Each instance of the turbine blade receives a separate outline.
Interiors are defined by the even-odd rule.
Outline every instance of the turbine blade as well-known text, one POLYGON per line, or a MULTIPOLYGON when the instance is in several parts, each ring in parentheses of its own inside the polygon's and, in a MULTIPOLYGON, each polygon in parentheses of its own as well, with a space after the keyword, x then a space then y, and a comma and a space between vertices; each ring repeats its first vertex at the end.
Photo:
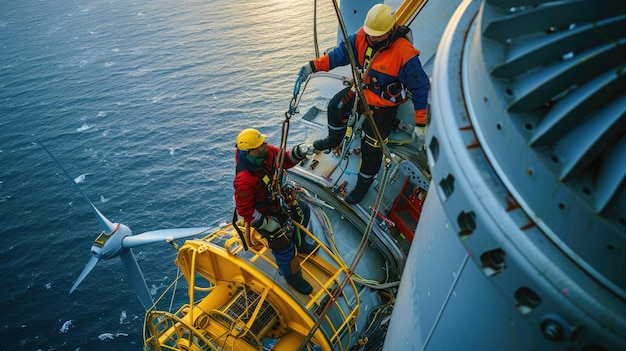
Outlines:
POLYGON ((85 198, 89 203, 93 210, 101 226, 105 232, 106 233, 111 233, 115 228, 115 224, 108 220, 87 198, 85 198))
POLYGON ((39 143, 42 147, 50 156, 76 188, 81 195, 88 203, 92 209, 105 233, 111 233, 115 228, 114 224, 105 217, 93 204, 84 193, 82 190, 52 153, 39 141, 39 143))
POLYGON ((77 287, 85 278, 95 266, 99 261, 99 258, 92 256, 75 282, 72 287, 70 291, 70 295, 77 287))
POLYGON ((185 228, 165 229, 150 231, 139 234, 124 237, 122 244, 122 248, 132 248, 148 244, 159 242, 164 242, 169 236, 173 239, 178 239, 200 235, 207 232, 210 228, 206 227, 199 227, 197 228, 185 228))
POLYGON ((130 284, 135 291, 144 307, 147 311, 153 305, 153 301, 148 289, 145 279, 139 266, 131 249, 127 249, 122 252, 120 256, 128 277, 130 284))

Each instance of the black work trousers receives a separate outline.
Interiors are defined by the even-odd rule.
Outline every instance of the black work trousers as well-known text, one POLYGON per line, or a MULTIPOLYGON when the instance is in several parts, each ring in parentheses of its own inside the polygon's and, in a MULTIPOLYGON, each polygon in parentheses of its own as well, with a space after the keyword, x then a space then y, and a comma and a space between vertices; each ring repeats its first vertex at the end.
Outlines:
MULTIPOLYGON (((367 118, 362 125, 363 130, 365 134, 361 144, 362 158, 359 173, 366 178, 371 178, 377 174, 382 160, 382 152, 380 143, 376 138, 372 127, 367 118)), ((355 97, 355 93, 351 91, 351 87, 347 87, 336 94, 329 103, 328 110, 328 125, 336 128, 345 126, 352 111, 355 97)), ((385 107, 369 106, 373 114, 373 119, 383 139, 386 142, 390 133, 391 127, 394 123, 398 109, 397 106, 385 107)), ((357 109, 358 113, 362 115, 365 111, 360 104, 357 109)))

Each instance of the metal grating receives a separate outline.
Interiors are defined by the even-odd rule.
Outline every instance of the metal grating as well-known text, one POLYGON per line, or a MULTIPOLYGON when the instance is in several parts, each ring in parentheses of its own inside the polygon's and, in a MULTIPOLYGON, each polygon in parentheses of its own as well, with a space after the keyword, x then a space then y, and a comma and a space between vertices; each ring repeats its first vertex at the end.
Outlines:
MULTIPOLYGON (((244 290, 241 288, 235 298, 230 301, 227 305, 222 308, 223 312, 236 320, 240 319, 245 321, 249 319, 256 308, 260 295, 253 291, 248 289, 244 290)), ((256 319, 250 328, 253 334, 259 335, 271 325, 275 322, 277 315, 275 311, 267 301, 263 301, 256 319)))

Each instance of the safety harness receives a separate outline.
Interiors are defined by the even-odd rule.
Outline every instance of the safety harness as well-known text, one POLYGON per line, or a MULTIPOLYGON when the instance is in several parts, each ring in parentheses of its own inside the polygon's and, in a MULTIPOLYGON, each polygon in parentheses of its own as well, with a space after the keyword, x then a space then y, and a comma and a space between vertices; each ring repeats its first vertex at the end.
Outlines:
POLYGON ((251 170, 250 163, 241 161, 243 162, 239 162, 236 167, 236 174, 244 170, 246 170, 258 178, 257 184, 262 184, 265 188, 268 196, 261 202, 255 203, 254 208, 261 209, 268 208, 273 211, 278 209, 281 205, 276 201, 280 195, 273 185, 272 179, 272 175, 264 168, 260 166, 251 170))
MULTIPOLYGON (((394 42, 401 38, 407 38, 407 34, 410 33, 410 29, 406 26, 398 26, 390 38, 383 44, 376 47, 369 45, 365 51, 364 56, 362 79, 364 82, 368 75, 372 63, 378 54, 390 48, 394 42)), ((405 86, 399 81, 392 82, 382 89, 371 84, 363 83, 363 87, 373 91, 380 90, 383 98, 399 104, 406 102, 408 99, 405 86)), ((376 84, 375 80, 372 84, 376 84)))
MULTIPOLYGON (((269 212, 276 216, 281 223, 287 223, 291 224, 291 214, 288 207, 285 204, 285 200, 281 192, 274 185, 272 176, 267 169, 261 166, 256 167, 242 158, 236 167, 236 173, 246 170, 257 177, 257 184, 261 184, 265 187, 267 196, 264 200, 254 204, 254 208, 262 212, 269 212)), ((271 249, 281 249, 289 244, 289 239, 287 236, 287 230, 282 229, 274 232, 270 232, 262 230, 257 230, 268 242, 271 249)), ((244 233, 240 231, 238 227, 234 226, 237 232, 244 243, 244 249, 247 250, 247 247, 244 233)), ((233 221, 236 221, 236 208, 233 215, 233 221)))

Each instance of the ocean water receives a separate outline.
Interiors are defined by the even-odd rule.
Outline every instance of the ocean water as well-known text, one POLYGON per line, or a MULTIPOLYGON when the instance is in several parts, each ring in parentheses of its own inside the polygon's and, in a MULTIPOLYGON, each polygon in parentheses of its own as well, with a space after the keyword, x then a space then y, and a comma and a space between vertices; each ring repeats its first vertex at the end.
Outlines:
MULTIPOLYGON (((229 220, 233 209, 232 191, 234 140, 241 128, 254 127, 267 134, 270 142, 279 143, 280 130, 299 68, 314 56, 313 33, 313 0, 245 0, 241 1, 119 0, 10 0, 0 3, 0 251, 1 262, 0 307, 0 350, 142 350, 143 307, 126 281, 120 260, 101 261, 71 296, 68 291, 88 260, 91 243, 101 230, 87 203, 39 143, 46 145, 97 208, 112 221, 126 224, 136 233, 162 228, 210 226, 229 220)), ((133 250, 156 298, 176 275, 175 251, 167 244, 157 244, 133 250)), ((318 30, 321 50, 334 45, 337 27, 330 1, 319 2, 318 30)), ((289 146, 304 138, 304 131, 292 122, 289 146)))

